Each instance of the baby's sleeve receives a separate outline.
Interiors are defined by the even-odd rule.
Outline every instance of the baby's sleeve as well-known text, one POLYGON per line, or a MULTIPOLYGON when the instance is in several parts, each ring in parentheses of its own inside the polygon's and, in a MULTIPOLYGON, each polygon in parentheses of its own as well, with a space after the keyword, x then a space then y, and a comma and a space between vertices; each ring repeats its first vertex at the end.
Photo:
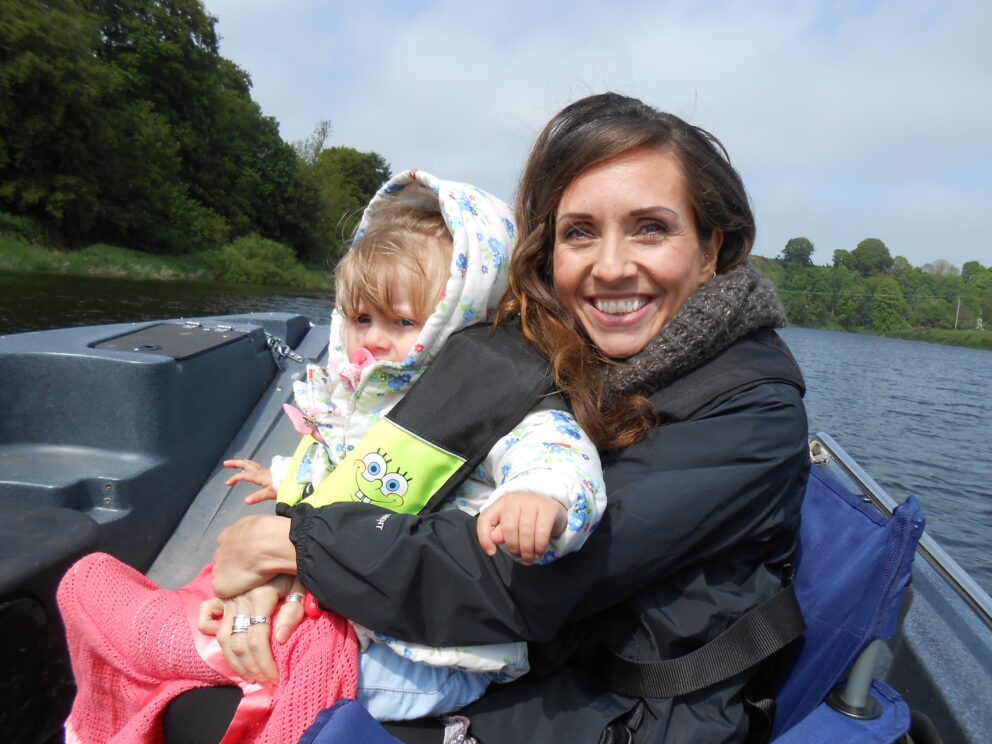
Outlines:
POLYGON ((570 413, 558 410, 536 410, 527 415, 515 429, 498 441, 483 465, 497 486, 481 508, 485 508, 507 493, 521 491, 539 494, 555 499, 567 510, 567 525, 565 531, 551 542, 547 551, 537 562, 548 563, 569 552, 579 549, 601 518, 606 505, 602 468, 597 450, 570 413))
POLYGON ((277 455, 272 458, 270 466, 270 472, 273 489, 278 493, 287 471, 292 461, 291 457, 277 455))

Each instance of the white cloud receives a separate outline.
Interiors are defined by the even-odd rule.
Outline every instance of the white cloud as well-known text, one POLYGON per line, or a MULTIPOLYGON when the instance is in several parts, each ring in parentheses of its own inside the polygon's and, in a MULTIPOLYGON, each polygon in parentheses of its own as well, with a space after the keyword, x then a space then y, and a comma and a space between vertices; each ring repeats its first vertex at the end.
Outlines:
POLYGON ((826 264, 836 247, 852 247, 864 237, 877 236, 916 265, 944 257, 959 265, 970 258, 992 264, 979 222, 992 197, 992 173, 973 164, 992 163, 992 44, 992 6, 978 0, 944 3, 911 1, 660 3, 649 1, 538 3, 515 0, 494 4, 441 1, 427 4, 372 2, 367 4, 207 0, 207 8, 220 18, 221 52, 252 74, 255 97, 289 140, 305 137, 320 118, 333 120, 333 142, 379 152, 396 168, 419 166, 445 177, 468 180, 509 199, 530 144, 550 116, 569 101, 607 88, 634 95, 713 131, 725 143, 752 193, 759 219, 759 253, 775 256, 790 236, 807 235, 820 247, 813 259, 826 264))

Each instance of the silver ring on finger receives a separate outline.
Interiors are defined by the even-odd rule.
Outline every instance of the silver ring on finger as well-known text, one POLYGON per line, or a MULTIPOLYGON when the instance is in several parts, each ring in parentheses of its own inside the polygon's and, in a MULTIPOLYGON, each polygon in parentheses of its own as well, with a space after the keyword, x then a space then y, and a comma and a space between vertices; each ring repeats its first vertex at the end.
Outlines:
POLYGON ((232 622, 232 626, 231 633, 234 634, 244 633, 248 632, 251 622, 251 618, 246 615, 234 615, 232 622))
POLYGON ((287 603, 302 603, 304 600, 304 595, 300 593, 291 593, 286 596, 284 601, 287 603))
POLYGON ((266 624, 270 621, 268 616, 257 615, 255 616, 250 616, 248 619, 250 625, 262 624, 266 624))

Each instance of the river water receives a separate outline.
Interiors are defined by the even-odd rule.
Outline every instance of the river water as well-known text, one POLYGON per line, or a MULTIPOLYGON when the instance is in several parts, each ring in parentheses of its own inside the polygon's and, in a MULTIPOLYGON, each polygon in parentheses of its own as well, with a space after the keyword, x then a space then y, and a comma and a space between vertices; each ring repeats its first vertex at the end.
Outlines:
MULTIPOLYGON (((992 594, 992 459, 986 449, 992 432, 992 352, 821 330, 789 328, 782 332, 804 372, 808 389, 806 400, 811 432, 829 432, 898 502, 912 493, 919 498, 929 516, 928 529, 938 542, 992 594)), ((0 276, 0 334, 65 326, 264 311, 298 312, 320 323, 328 322, 331 303, 328 293, 273 290, 269 288, 235 288, 197 283, 157 282, 8 274, 0 276)))

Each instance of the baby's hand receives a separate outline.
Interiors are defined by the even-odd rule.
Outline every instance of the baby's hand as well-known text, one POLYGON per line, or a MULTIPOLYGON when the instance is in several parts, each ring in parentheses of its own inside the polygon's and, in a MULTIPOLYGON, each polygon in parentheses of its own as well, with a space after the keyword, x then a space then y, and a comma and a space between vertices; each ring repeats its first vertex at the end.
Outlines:
POLYGON ((567 511, 559 502, 547 496, 526 492, 512 492, 504 495, 480 514, 477 523, 478 538, 483 549, 490 556, 495 555, 498 545, 504 544, 511 555, 518 557, 528 566, 537 558, 545 553, 551 538, 559 536, 567 526, 567 511))
POLYGON ((272 479, 270 470, 251 460, 227 460, 223 462, 223 467, 240 470, 226 481, 226 485, 230 487, 241 481, 247 482, 261 487, 261 489, 245 497, 245 504, 255 504, 263 501, 276 499, 277 494, 272 485, 272 479))
POLYGON ((198 615, 198 629, 203 633, 209 635, 216 635, 220 627, 224 613, 224 601, 216 597, 212 597, 201 602, 198 615))

